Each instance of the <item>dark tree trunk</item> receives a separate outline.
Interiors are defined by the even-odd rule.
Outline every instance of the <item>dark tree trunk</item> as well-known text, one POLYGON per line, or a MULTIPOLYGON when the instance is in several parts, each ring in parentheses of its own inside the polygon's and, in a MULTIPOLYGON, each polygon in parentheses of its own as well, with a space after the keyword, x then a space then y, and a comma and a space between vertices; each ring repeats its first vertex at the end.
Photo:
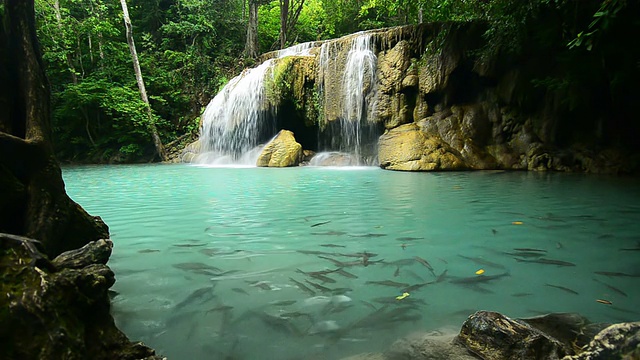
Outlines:
POLYGON ((49 256, 55 256, 66 250, 74 249, 94 240, 108 237, 108 228, 99 217, 92 217, 66 195, 60 169, 53 152, 50 119, 50 92, 36 35, 34 13, 34 2, 25 0, 4 0, 4 12, 0 29, 0 106, 3 110, 0 114, 0 232, 23 235, 40 240, 49 256))
POLYGON ((280 49, 284 49, 286 44, 287 38, 288 24, 289 4, 289 0, 280 0, 280 26, 281 24, 279 36, 280 44, 280 49))

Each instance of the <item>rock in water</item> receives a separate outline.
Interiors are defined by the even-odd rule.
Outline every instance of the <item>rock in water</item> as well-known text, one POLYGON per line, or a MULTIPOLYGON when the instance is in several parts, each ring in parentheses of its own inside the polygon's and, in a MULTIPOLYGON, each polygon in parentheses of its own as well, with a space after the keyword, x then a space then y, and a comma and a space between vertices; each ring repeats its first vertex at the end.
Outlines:
POLYGON ((465 321, 457 338, 467 349, 485 360, 522 359, 543 359, 547 360, 560 359, 567 354, 567 350, 562 343, 522 321, 511 319, 499 313, 486 311, 478 311, 465 321))
POLYGON ((105 265, 108 261, 113 247, 113 242, 109 239, 100 239, 102 240, 93 241, 78 249, 68 251, 61 254, 52 261, 55 266, 59 268, 80 269, 92 264, 101 264, 105 265))
POLYGON ((415 171, 462 170, 469 169, 467 165, 457 152, 441 139, 435 136, 430 136, 426 133, 420 130, 418 126, 412 123, 400 126, 388 131, 379 138, 379 155, 380 168, 392 170, 415 171))
POLYGON ((302 149, 302 145, 296 142, 293 132, 286 130, 281 130, 264 148, 257 161, 256 166, 261 167, 287 167, 299 165, 303 157, 302 149))
POLYGON ((630 323, 622 323, 609 326, 597 334, 589 344, 585 351, 578 355, 565 357, 563 360, 599 360, 618 359, 635 360, 640 359, 640 322, 634 322, 630 323))

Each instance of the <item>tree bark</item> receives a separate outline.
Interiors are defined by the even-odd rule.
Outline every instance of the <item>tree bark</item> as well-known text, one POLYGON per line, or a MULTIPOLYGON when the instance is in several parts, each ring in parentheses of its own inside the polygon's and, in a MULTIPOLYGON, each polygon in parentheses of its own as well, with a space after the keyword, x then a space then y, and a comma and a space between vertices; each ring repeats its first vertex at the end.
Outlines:
POLYGON ((288 22, 289 6, 289 0, 279 0, 280 8, 280 31, 279 35, 280 45, 280 49, 284 49, 286 44, 288 27, 287 26, 288 22))
POLYGON ((245 50, 246 56, 252 58, 256 58, 258 55, 258 40, 257 36, 258 16, 258 4, 257 0, 249 0, 249 15, 247 29, 247 37, 246 41, 245 50))
POLYGON ((132 26, 129 15, 126 0, 120 0, 123 11, 123 15, 126 31, 126 36, 131 54, 137 83, 141 97, 145 105, 148 118, 148 123, 147 125, 151 134, 157 155, 160 157, 161 161, 167 161, 167 155, 158 133, 157 129, 153 120, 151 109, 147 95, 145 86, 141 71, 136 49, 133 36, 132 26))
POLYGON ((108 237, 108 227, 97 217, 92 217, 66 195, 60 169, 53 152, 50 118, 50 92, 36 35, 33 0, 4 0, 4 16, 0 25, 0 106, 3 110, 0 114, 0 232, 26 236, 39 240, 43 245, 47 254, 52 257, 65 251, 82 246, 88 242, 108 237))

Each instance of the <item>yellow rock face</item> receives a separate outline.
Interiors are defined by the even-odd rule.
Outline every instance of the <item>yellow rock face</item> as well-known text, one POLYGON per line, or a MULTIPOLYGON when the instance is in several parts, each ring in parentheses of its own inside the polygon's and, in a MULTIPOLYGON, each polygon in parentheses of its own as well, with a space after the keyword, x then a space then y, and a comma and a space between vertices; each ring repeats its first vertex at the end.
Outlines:
POLYGON ((379 143, 378 156, 381 167, 390 170, 415 171, 429 171, 462 170, 469 168, 457 152, 439 138, 435 136, 427 136, 416 124, 412 123, 403 125, 388 131, 380 137, 379 143))
POLYGON ((293 132, 286 130, 281 130, 264 148, 257 161, 256 166, 261 167, 287 167, 299 165, 302 159, 302 145, 296 142, 293 132))

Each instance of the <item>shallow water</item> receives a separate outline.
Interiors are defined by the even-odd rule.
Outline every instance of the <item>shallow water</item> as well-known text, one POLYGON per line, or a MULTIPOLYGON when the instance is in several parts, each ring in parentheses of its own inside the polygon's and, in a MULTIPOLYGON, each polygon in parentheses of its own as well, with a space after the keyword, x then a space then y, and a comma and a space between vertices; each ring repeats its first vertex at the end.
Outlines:
POLYGON ((211 168, 182 165, 73 167, 62 169, 69 195, 91 213, 102 217, 109 225, 115 247, 109 264, 117 276, 112 310, 118 326, 133 339, 141 340, 173 359, 292 359, 301 358, 336 359, 366 351, 382 350, 407 333, 446 327, 457 329, 473 310, 495 310, 513 317, 527 317, 549 312, 578 312, 597 322, 639 321, 640 277, 595 274, 602 271, 640 275, 640 183, 633 179, 578 175, 517 172, 402 173, 370 168, 211 168), (402 300, 394 299, 403 293, 403 285, 389 286, 366 282, 387 280, 411 285, 428 283, 402 300), (333 272, 325 279, 300 273, 341 267, 357 279, 333 272), (516 260, 552 259, 570 263, 563 266, 516 260), (314 297, 297 286, 291 278, 315 291, 314 297), (537 248, 543 257, 535 257, 537 251, 517 252, 515 248, 537 248), (309 282, 332 289, 344 288, 333 292, 318 290, 309 282), (298 251, 323 251, 325 259, 298 251), (599 304, 596 299, 609 300, 613 305, 599 304), (343 256, 366 252, 378 255, 343 256), (331 260, 355 263, 337 265, 331 260), (474 274, 482 268, 485 278, 474 274), (429 264, 414 260, 417 255, 429 264))

